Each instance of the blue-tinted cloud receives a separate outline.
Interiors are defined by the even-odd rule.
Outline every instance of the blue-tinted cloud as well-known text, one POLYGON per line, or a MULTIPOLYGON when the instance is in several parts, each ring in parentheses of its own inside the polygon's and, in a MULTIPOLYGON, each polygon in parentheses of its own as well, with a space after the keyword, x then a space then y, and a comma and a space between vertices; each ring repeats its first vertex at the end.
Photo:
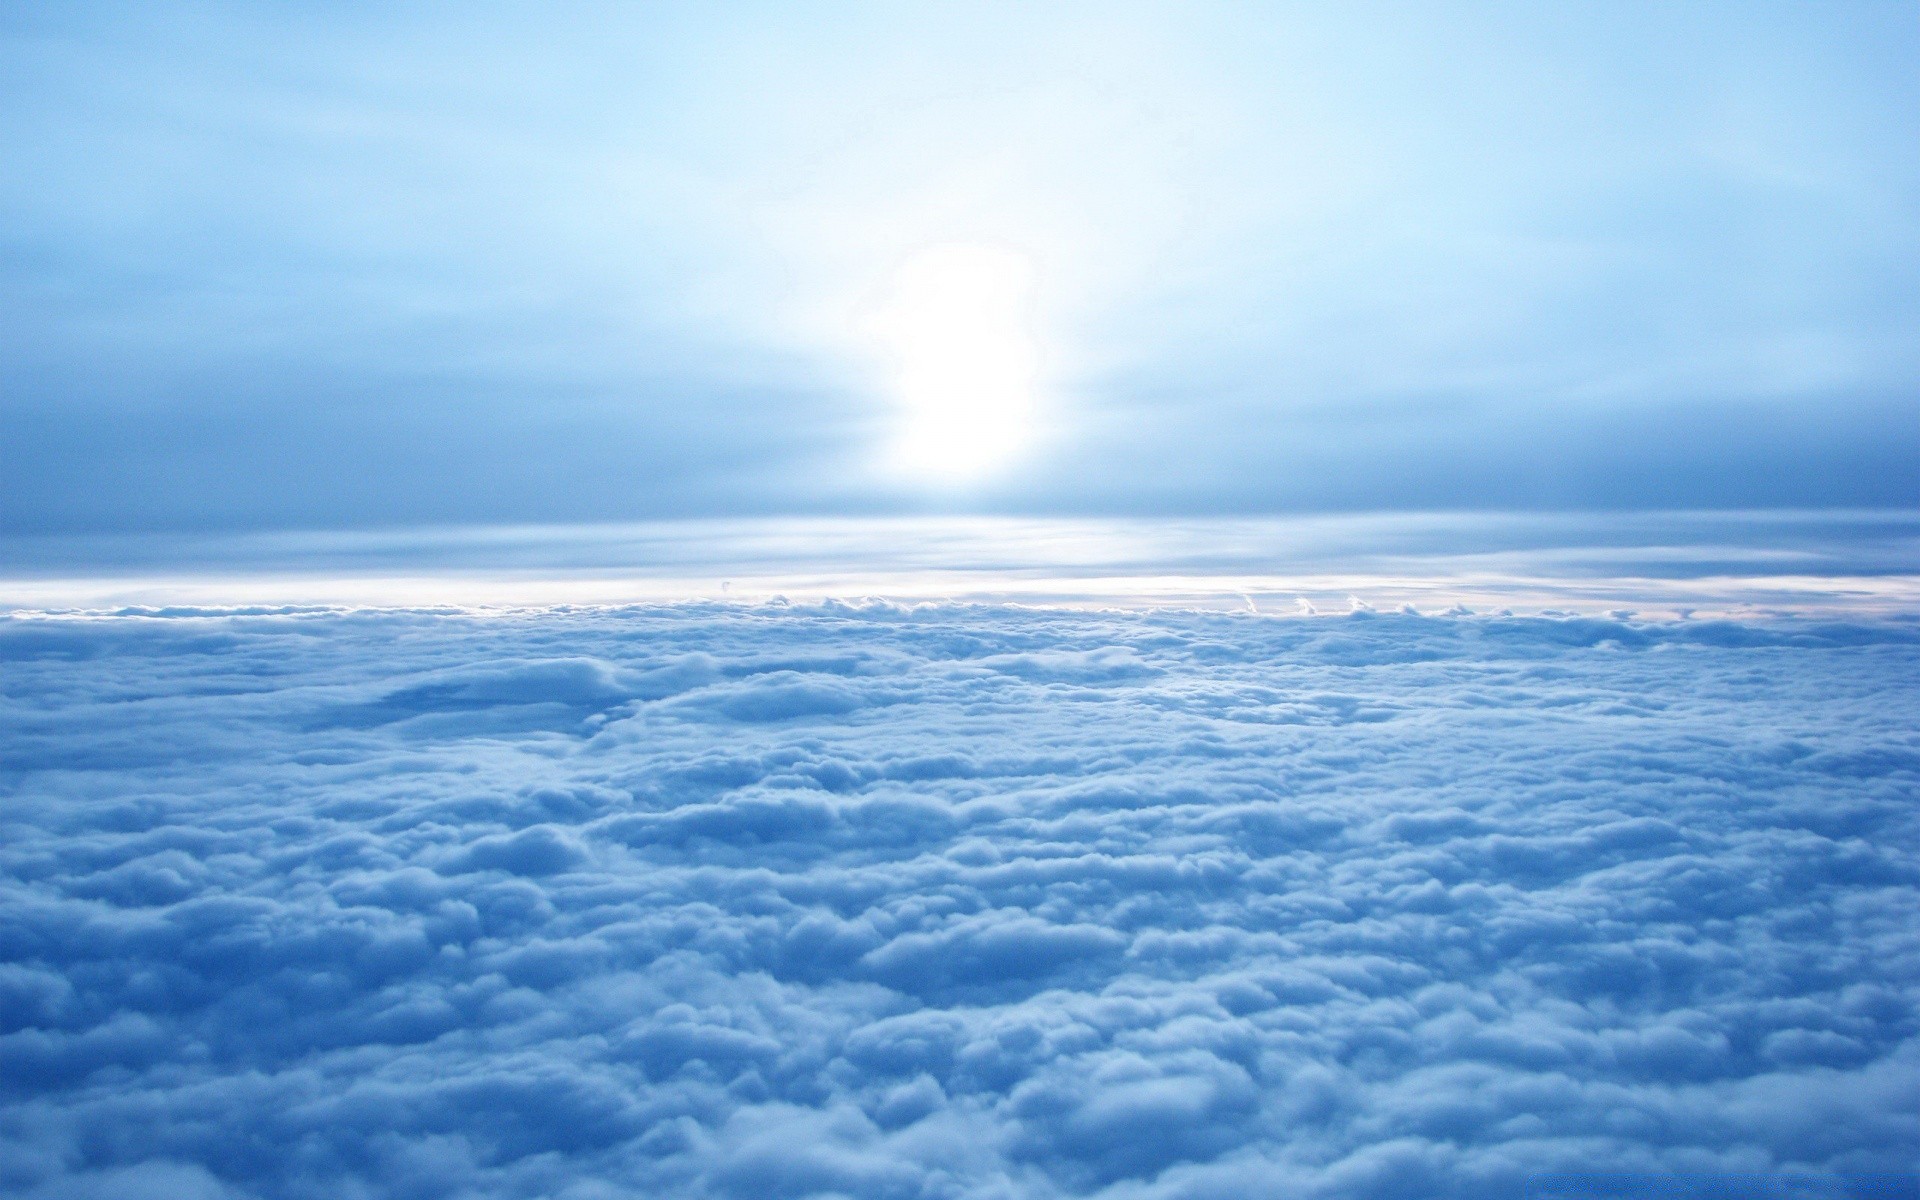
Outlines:
POLYGON ((871 605, 698 607, 479 615, 393 611, 4 620, 6 827, 0 857, 0 1180, 20 1196, 615 1195, 932 1197, 1517 1196, 1541 1172, 1743 1173, 1828 1196, 1843 1176, 1908 1171, 1920 1146, 1915 710, 1920 638, 1909 622, 1679 622, 1368 614, 1308 619, 871 605))

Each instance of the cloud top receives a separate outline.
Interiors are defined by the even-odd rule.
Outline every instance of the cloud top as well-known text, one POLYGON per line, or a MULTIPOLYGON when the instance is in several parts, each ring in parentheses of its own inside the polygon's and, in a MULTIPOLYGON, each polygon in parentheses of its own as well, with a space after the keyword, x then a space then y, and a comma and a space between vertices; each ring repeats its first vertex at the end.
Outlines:
POLYGON ((1521 1196, 1532 1176, 1761 1177, 1784 1194, 1844 1196, 1876 1176, 1902 1196, 1920 1139, 1920 941, 1916 941, 1919 633, 1907 621, 1727 623, 1383 614, 1298 618, 878 605, 697 606, 479 616, 401 611, 0 621, 7 820, 0 865, 0 1179, 19 1196, 618 1195, 940 1197, 1521 1196))

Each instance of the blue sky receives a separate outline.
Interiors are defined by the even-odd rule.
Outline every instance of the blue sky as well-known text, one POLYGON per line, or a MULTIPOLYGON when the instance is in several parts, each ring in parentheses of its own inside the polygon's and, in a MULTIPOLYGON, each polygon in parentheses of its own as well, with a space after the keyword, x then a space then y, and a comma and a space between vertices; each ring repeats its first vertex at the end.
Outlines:
POLYGON ((322 528, 792 513, 1235 514, 1343 510, 1907 506, 1920 489, 1916 266, 1920 268, 1920 17, 1912 6, 966 6, 431 7, 16 6, 0 19, 0 520, 18 532, 322 528))

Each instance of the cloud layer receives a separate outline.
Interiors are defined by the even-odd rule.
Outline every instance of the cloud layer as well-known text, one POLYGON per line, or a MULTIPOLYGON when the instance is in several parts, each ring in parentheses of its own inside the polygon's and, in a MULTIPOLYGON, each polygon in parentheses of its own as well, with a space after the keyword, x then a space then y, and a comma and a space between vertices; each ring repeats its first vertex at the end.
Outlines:
POLYGON ((1750 624, 1376 614, 1300 619, 872 605, 520 613, 345 611, 2 620, 5 817, 0 863, 0 1189, 31 1197, 985 1197, 1524 1196, 1535 1175, 1593 1171, 1764 1176, 1775 1195, 1847 1195, 1845 1180, 1911 1170, 1920 1145, 1918 628, 1905 623, 1750 624))

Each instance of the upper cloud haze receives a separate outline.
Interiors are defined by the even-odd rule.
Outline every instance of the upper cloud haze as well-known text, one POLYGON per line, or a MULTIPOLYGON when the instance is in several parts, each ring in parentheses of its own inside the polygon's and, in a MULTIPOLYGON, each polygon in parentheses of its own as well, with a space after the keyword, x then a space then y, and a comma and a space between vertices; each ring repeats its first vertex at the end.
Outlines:
POLYGON ((1920 31, 1903 5, 1485 8, 1070 5, 1040 9, 899 6, 312 10, 268 17, 242 5, 16 7, 0 18, 0 457, 0 519, 15 530, 211 529, 627 519, 725 513, 886 511, 903 505, 1065 512, 1902 504, 1920 492, 1915 299, 1920 31), (1008 431, 1003 468, 941 491, 902 484, 885 460, 906 406, 896 352, 981 365, 934 285, 923 328, 887 340, 902 275, 958 246, 961 260, 1025 263, 1013 358, 1032 358, 1032 428, 1008 431))

